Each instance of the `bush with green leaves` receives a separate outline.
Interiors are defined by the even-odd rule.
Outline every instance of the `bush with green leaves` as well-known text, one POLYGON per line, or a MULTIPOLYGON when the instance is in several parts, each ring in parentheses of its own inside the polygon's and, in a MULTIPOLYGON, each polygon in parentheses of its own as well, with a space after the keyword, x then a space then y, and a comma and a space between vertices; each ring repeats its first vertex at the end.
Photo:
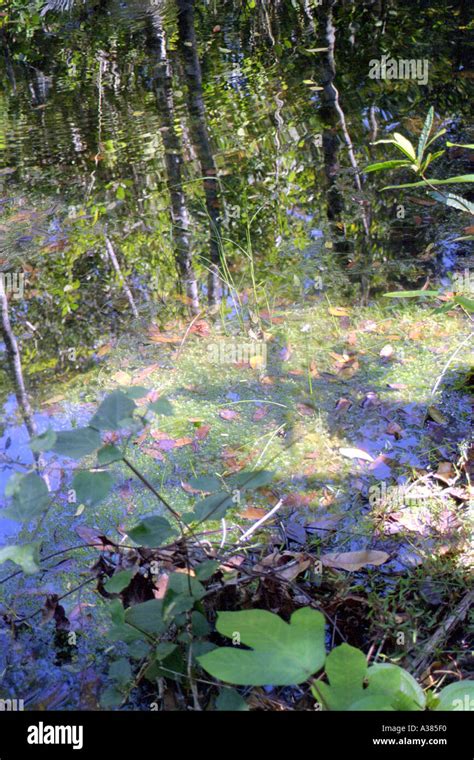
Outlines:
MULTIPOLYGON (((217 710, 248 710, 244 697, 233 686, 294 686, 311 680, 312 693, 322 710, 439 710, 474 709, 474 681, 462 681, 448 686, 436 694, 425 691, 407 671, 389 662, 368 665, 364 653, 345 643, 326 653, 324 614, 309 607, 296 609, 288 623, 273 612, 257 609, 217 612, 216 624, 212 605, 206 603, 225 576, 221 556, 204 550, 198 531, 200 524, 223 518, 233 504, 233 491, 255 489, 270 483, 274 473, 267 470, 242 471, 227 478, 202 477, 193 480, 195 488, 210 494, 197 502, 192 512, 180 515, 134 465, 127 455, 127 445, 150 420, 151 415, 172 415, 172 405, 164 397, 140 407, 134 402, 147 396, 147 389, 134 387, 113 392, 105 397, 87 426, 67 431, 48 430, 30 441, 34 452, 52 451, 72 459, 96 456, 97 466, 78 470, 71 481, 78 502, 91 510, 107 497, 114 485, 114 468, 118 463, 127 466, 169 513, 147 515, 126 531, 129 545, 106 543, 105 537, 100 537, 101 549, 120 560, 115 564, 109 559, 97 564, 98 591, 106 598, 110 621, 107 637, 118 655, 110 665, 109 684, 102 693, 101 703, 104 708, 119 708, 131 700, 134 690, 147 680, 153 690, 158 679, 169 678, 188 685, 194 693, 200 680, 209 685, 209 675, 216 679, 214 691, 220 690, 213 704, 217 710), (145 587, 151 596, 161 570, 160 561, 171 548, 181 556, 183 564, 167 574, 164 592, 159 597, 142 600, 145 587), (102 434, 121 430, 120 444, 103 443, 102 434), (218 637, 231 639, 232 646, 217 646, 218 637)), ((30 543, 7 546, 0 551, 0 563, 11 560, 26 574, 39 572, 43 560, 39 529, 52 504, 51 493, 38 471, 12 475, 5 493, 11 502, 3 514, 27 525, 38 522, 30 543)))
MULTIPOLYGON (((428 151, 429 147, 446 133, 446 129, 442 128, 433 134, 434 110, 431 106, 425 121, 416 148, 408 138, 400 133, 394 132, 393 137, 376 141, 374 144, 390 144, 403 155, 404 159, 393 159, 371 164, 364 168, 364 172, 368 173, 398 169, 410 169, 420 178, 418 182, 384 186, 381 191, 409 188, 424 188, 433 199, 449 207, 454 208, 474 217, 474 204, 466 198, 450 192, 446 193, 437 189, 440 186, 463 184, 474 182, 474 174, 467 174, 441 179, 426 176, 426 172, 431 163, 445 154, 446 148, 437 150, 433 153, 428 151)), ((388 298, 410 298, 419 297, 425 299, 435 299, 441 296, 445 297, 445 303, 440 307, 440 311, 446 311, 455 308, 460 307, 468 313, 474 313, 474 300, 463 293, 455 293, 448 299, 441 290, 415 290, 411 291, 396 291, 384 294, 388 298)), ((456 147, 473 150, 474 144, 460 144, 446 141, 446 147, 456 147)), ((474 239, 474 235, 461 236, 454 241, 465 241, 474 239)))

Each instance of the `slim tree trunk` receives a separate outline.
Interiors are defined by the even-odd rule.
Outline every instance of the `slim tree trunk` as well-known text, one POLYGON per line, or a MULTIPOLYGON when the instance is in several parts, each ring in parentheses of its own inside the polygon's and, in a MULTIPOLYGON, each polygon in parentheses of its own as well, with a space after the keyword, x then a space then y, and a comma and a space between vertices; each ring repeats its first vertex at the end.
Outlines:
POLYGON ((107 254, 118 277, 130 306, 134 317, 138 320, 139 315, 133 295, 127 282, 122 273, 120 266, 110 239, 106 236, 105 239, 106 250, 107 254))
POLYGON ((208 299, 211 307, 220 304, 221 294, 220 273, 221 201, 218 186, 216 166, 210 140, 203 94, 202 75, 198 52, 194 21, 194 0, 177 0, 178 14, 178 44, 186 81, 187 101, 190 118, 190 136, 201 167, 207 214, 209 218, 210 250, 210 265, 208 283, 208 299))
POLYGON ((30 437, 37 436, 37 430, 32 411, 26 391, 22 370, 20 354, 15 336, 12 329, 9 314, 9 308, 7 294, 5 290, 3 275, 0 272, 0 297, 1 319, 0 329, 5 345, 7 358, 11 373, 16 399, 28 432, 30 437))
POLYGON ((190 233, 190 222, 183 185, 183 158, 181 142, 175 127, 175 114, 172 84, 172 74, 166 46, 166 37, 161 19, 155 9, 153 19, 149 25, 147 37, 149 49, 154 58, 155 64, 153 75, 153 84, 156 94, 157 108, 161 124, 161 133, 163 144, 167 185, 170 197, 170 212, 172 224, 172 233, 177 269, 187 297, 188 304, 192 313, 196 315, 200 311, 197 283, 192 261, 192 249, 190 233))

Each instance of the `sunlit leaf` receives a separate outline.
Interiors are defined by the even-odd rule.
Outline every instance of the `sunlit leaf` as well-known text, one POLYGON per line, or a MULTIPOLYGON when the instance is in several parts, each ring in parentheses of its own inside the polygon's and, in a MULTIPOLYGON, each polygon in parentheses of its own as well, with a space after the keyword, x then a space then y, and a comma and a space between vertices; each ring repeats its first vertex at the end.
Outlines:
POLYGON ((17 545, 11 545, 0 549, 0 564, 8 560, 9 560, 21 567, 25 574, 32 574, 40 570, 39 561, 39 543, 29 543, 31 544, 17 545))
POLYGON ((96 413, 90 421, 90 426, 99 430, 117 430, 129 423, 136 406, 133 400, 128 398, 126 394, 119 390, 117 390, 108 395, 101 403, 96 413))
POLYGON ((292 685, 302 683, 322 667, 325 657, 324 634, 325 621, 322 613, 308 608, 302 608, 293 613, 288 624, 278 616, 268 611, 255 609, 236 612, 218 612, 216 627, 221 634, 252 649, 248 650, 231 647, 220 647, 198 658, 200 665, 209 673, 220 680, 239 685, 292 685))
POLYGON ((85 470, 77 472, 72 481, 72 488, 75 489, 77 501, 91 507, 96 505, 101 501, 106 498, 110 491, 113 483, 113 479, 109 472, 94 472, 85 470))
POLYGON ((101 439, 98 431, 90 427, 86 427, 65 431, 60 431, 56 433, 56 440, 52 450, 61 455, 76 459, 79 459, 96 450, 101 446, 101 439))

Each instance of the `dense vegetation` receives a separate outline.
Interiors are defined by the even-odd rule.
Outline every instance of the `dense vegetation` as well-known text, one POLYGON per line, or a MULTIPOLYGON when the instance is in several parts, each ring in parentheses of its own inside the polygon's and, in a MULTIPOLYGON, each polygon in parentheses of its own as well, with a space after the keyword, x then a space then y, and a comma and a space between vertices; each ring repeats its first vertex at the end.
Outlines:
POLYGON ((11 0, 0 7, 0 84, 0 300, 1 304, 0 539, 0 700, 25 699, 27 709, 220 710, 473 710, 474 699, 470 629, 472 618, 472 312, 472 138, 469 125, 470 48, 467 3, 276 0, 167 0, 149 3, 65 0, 11 0), (386 77, 373 65, 383 59, 415 61, 407 76, 386 77))

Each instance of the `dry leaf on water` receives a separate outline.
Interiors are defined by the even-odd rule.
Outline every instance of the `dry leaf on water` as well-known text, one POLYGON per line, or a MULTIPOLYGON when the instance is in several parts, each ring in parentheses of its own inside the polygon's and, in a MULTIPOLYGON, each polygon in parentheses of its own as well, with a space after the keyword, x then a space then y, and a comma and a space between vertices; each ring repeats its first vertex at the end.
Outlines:
POLYGON ((361 449, 350 447, 344 447, 339 449, 339 453, 343 456, 348 458, 357 459, 361 459, 366 461, 371 462, 375 461, 373 457, 368 453, 361 449))
POLYGON ((233 410, 226 409, 219 411, 219 417, 227 421, 231 421, 238 418, 239 417, 239 413, 233 410))
POLYGON ((360 551, 337 553, 328 553, 321 556, 321 561, 324 566, 333 568, 346 570, 351 572, 359 570, 367 565, 380 565, 384 563, 390 558, 386 552, 373 550, 362 550, 360 551))

